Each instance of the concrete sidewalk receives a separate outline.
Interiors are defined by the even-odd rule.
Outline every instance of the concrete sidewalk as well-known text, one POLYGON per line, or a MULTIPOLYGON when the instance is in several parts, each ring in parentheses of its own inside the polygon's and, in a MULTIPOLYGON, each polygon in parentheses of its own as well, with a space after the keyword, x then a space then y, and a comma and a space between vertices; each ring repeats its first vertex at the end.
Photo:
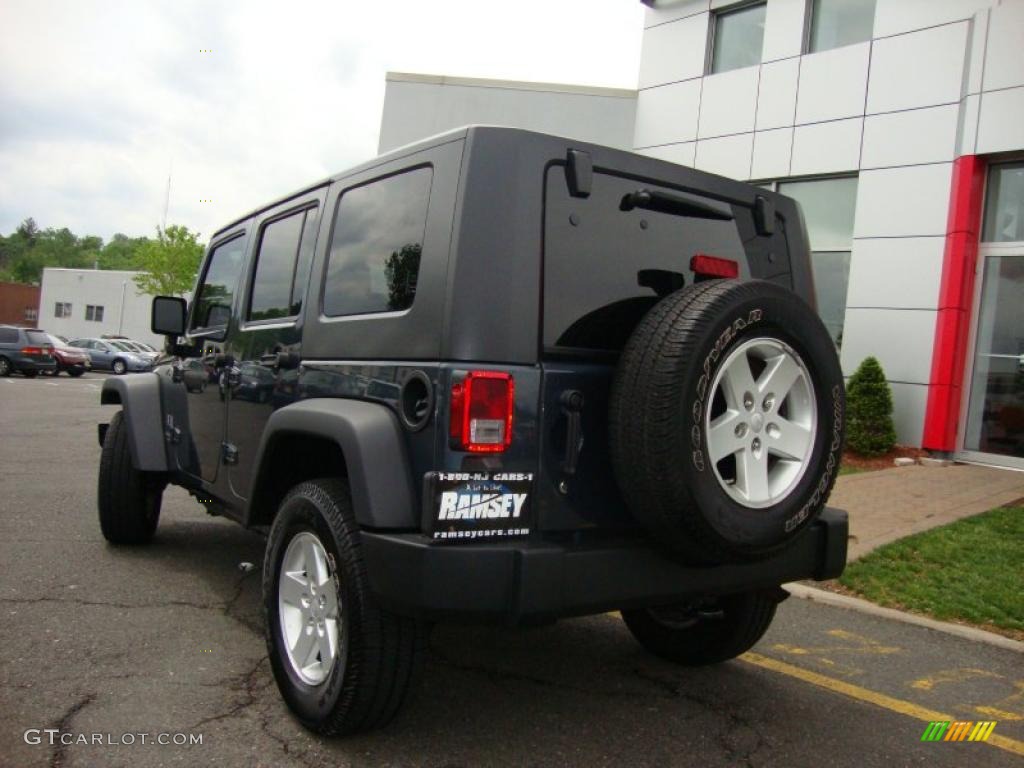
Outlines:
POLYGON ((969 465, 956 465, 944 467, 926 467, 916 465, 842 476, 838 478, 828 505, 848 511, 850 518, 849 560, 856 559, 882 544, 994 508, 1024 498, 1024 472, 969 465))

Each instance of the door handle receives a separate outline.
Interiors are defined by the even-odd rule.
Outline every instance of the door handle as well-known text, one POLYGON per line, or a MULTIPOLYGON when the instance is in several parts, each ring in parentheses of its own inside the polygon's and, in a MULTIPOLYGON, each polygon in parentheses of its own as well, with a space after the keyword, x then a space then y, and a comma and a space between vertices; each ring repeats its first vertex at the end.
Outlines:
POLYGON ((559 395, 563 413, 567 416, 567 430, 565 454, 561 467, 563 473, 568 476, 574 476, 578 467, 579 457, 583 447, 582 420, 581 414, 584 404, 584 398, 582 393, 576 390, 565 390, 559 395))
POLYGON ((259 358, 262 365, 271 367, 277 369, 287 370, 297 368, 299 364, 299 356, 290 352, 280 352, 263 355, 259 358))

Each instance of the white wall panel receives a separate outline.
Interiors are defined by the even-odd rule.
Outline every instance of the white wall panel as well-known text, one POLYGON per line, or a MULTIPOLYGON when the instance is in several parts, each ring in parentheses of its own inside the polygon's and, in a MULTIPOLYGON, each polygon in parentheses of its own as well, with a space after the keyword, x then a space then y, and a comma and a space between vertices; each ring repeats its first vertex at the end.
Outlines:
POLYGON ((981 154, 1024 149, 1024 86, 1007 90, 982 93, 980 97, 980 111, 977 140, 977 153, 981 154))
POLYGON ((859 177, 854 237, 889 237, 935 235, 945 235, 950 186, 952 163, 943 163, 890 169, 861 171, 859 177))
POLYGON ((847 299, 847 307, 886 307, 906 309, 936 309, 945 247, 945 237, 861 239, 854 241, 851 259, 847 299))
POLYGON ((756 122, 756 129, 761 130, 794 125, 797 92, 797 85, 800 62, 797 58, 761 65, 756 122))
POLYGON ((848 308, 846 313, 841 354, 843 373, 850 376, 863 359, 874 355, 881 364, 888 380, 909 383, 927 384, 930 379, 936 312, 931 310, 859 308, 848 308))
POLYGON ((970 18, 977 11, 995 4, 996 0, 876 0, 875 22, 873 36, 877 38, 939 25, 970 18))
POLYGON ((893 397, 893 419, 898 444, 914 446, 920 446, 923 436, 923 429, 929 389, 928 385, 918 384, 890 383, 893 397))
POLYGON ((801 57, 797 105, 797 123, 806 123, 857 116, 863 114, 870 44, 866 42, 801 57))
POLYGON ((986 53, 989 18, 989 10, 979 11, 972 20, 969 41, 969 53, 967 93, 978 93, 982 87, 982 78, 986 53))
POLYGON ((769 179, 784 178, 790 175, 790 162, 793 134, 793 128, 782 128, 766 131, 759 131, 754 134, 753 157, 751 172, 751 179, 769 179))
POLYGON ((709 0, 663 0, 654 8, 647 8, 645 14, 645 27, 650 27, 708 11, 710 4, 709 0))
POLYGON ((696 142, 687 142, 683 143, 660 146, 637 150, 638 153, 675 163, 692 167, 694 164, 696 142))
POLYGON ((701 83, 699 79, 640 91, 637 99, 634 147, 640 147, 694 140, 696 136, 701 83))
POLYGON ((961 118, 959 124, 959 134, 957 144, 957 155, 976 154, 978 124, 979 120, 981 95, 968 95, 963 102, 961 118))
POLYGON ((795 176, 858 170, 863 118, 856 118, 799 126, 795 127, 791 165, 791 174, 795 176))
POLYGON ((644 88, 702 76, 704 70, 708 15, 702 14, 647 29, 643 32, 643 39, 639 80, 639 87, 644 88))
POLYGON ((990 13, 983 88, 989 90, 1024 85, 1024 2, 1015 0, 992 9, 990 13))
POLYGON ((715 173, 735 179, 746 180, 749 176, 752 153, 753 133, 697 141, 695 166, 699 169, 715 173))
POLYGON ((875 41, 873 45, 868 98, 868 113, 873 113, 915 108, 955 102, 960 99, 965 63, 968 25, 966 21, 875 41))
POLYGON ((802 47, 806 0, 772 0, 767 4, 762 61, 770 61, 800 55, 802 47))
POLYGON ((861 168, 871 168, 948 161, 952 160, 955 155, 959 109, 958 104, 870 116, 865 121, 861 168))
POLYGON ((712 137, 753 131, 757 99, 759 67, 746 67, 704 78, 700 107, 698 138, 712 137))

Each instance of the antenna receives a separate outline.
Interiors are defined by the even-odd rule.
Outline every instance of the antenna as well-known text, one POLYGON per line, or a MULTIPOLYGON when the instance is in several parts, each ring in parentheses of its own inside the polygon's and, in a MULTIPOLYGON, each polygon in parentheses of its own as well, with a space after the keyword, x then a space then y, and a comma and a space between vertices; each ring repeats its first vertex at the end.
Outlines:
POLYGON ((171 181, 173 169, 173 157, 170 163, 167 184, 165 195, 165 200, 162 223, 162 229, 166 232, 167 224, 167 219, 169 204, 169 200, 171 185, 171 181))

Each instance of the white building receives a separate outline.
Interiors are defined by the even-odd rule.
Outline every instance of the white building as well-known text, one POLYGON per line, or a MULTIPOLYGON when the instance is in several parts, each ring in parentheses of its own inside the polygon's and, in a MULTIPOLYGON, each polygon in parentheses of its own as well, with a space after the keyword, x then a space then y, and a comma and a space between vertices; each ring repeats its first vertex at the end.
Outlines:
POLYGON ((572 85, 463 78, 391 72, 387 74, 385 97, 378 149, 382 153, 423 138, 471 123, 499 125, 530 129, 625 149, 632 149, 637 91, 572 85))
POLYGON ((634 144, 638 152, 776 188, 800 200, 809 228, 821 313, 841 345, 843 370, 848 375, 869 354, 879 358, 893 387, 899 441, 977 460, 1024 468, 1024 150, 1024 0, 647 0, 634 144))
POLYGON ((105 334, 126 336, 162 348, 165 339, 150 332, 151 295, 139 293, 133 278, 138 272, 105 270, 45 268, 42 277, 38 326, 49 332, 70 338, 99 337, 105 334))

